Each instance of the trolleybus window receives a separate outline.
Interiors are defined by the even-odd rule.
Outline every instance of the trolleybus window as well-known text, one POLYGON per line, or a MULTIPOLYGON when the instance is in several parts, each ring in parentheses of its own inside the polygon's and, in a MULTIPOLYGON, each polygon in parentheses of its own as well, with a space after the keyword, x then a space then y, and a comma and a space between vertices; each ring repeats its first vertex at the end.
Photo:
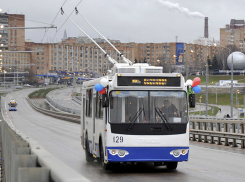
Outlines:
POLYGON ((103 114, 102 101, 102 96, 100 93, 99 95, 97 91, 96 96, 96 118, 103 118, 103 114))
POLYGON ((87 90, 86 95, 86 115, 87 117, 91 117, 92 115, 92 89, 88 89, 90 90, 87 90))
POLYGON ((162 122, 162 118, 166 119, 168 123, 187 123, 187 94, 183 91, 111 91, 110 94, 110 123, 128 123, 132 122, 139 123, 158 123, 162 122))

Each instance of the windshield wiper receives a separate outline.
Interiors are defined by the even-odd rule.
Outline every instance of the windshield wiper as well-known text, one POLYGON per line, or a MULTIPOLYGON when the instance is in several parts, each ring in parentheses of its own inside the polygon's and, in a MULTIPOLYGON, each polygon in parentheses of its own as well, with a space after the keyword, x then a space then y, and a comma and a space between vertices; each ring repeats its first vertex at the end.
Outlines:
POLYGON ((127 130, 130 131, 133 126, 135 122, 138 118, 143 110, 144 109, 140 108, 139 109, 134 116, 132 120, 132 123, 127 130))
POLYGON ((157 107, 155 107, 155 111, 157 112, 160 117, 162 121, 165 125, 168 130, 171 131, 173 130, 171 126, 169 124, 166 118, 159 108, 157 107))

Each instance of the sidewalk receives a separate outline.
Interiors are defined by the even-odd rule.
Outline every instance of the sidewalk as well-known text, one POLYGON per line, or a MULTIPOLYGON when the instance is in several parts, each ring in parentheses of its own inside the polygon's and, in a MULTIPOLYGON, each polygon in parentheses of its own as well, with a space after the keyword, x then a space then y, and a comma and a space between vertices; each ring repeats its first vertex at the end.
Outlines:
MULTIPOLYGON (((208 110, 210 110, 212 106, 214 106, 220 108, 221 108, 221 113, 219 110, 216 116, 218 118, 224 118, 224 116, 228 114, 231 115, 230 112, 231 114, 231 108, 230 106, 226 106, 213 104, 208 104, 208 110)), ((201 111, 201 115, 191 115, 194 116, 205 116, 205 112, 203 115, 203 111, 206 111, 206 106, 205 104, 201 104, 197 103, 195 108, 193 108, 189 111, 194 112, 201 111)), ((233 107, 233 118, 238 118, 238 111, 239 111, 238 109, 233 107)))

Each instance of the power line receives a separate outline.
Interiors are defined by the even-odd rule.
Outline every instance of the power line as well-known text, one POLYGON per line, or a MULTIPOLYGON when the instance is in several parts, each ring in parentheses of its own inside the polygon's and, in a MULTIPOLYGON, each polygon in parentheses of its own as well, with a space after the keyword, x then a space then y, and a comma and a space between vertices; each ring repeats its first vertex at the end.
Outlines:
POLYGON ((34 22, 39 23, 50 25, 52 24, 50 24, 41 22, 33 20, 31 20, 23 18, 18 17, 11 15, 8 16, 10 17, 18 19, 21 19, 34 22))
MULTIPOLYGON (((45 28, 45 32, 43 37, 41 41, 42 44, 44 37, 45 39, 45 36, 49 29, 46 30, 45 28)), ((60 8, 58 12, 56 15, 51 24, 51 26, 57 17, 60 11, 60 8)), ((65 0, 65 1, 62 5, 61 7, 65 6, 63 5, 68 1, 66 0, 65 0)))
MULTIPOLYGON (((63 26, 67 21, 71 15, 74 11, 76 9, 73 9, 73 10, 70 14, 65 21, 61 26, 56 32, 53 38, 52 43, 54 40, 56 35, 63 26)), ((83 0, 79 0, 81 1, 75 6, 77 7, 82 1, 83 0)), ((62 8, 62 7, 61 6, 61 8, 62 8)))

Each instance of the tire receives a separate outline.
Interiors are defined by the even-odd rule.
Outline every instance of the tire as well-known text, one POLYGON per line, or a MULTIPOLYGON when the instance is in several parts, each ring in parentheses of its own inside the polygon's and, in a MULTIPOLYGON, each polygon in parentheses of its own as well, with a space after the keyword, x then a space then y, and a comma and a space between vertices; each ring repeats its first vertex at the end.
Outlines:
POLYGON ((89 145, 88 138, 86 135, 86 143, 85 154, 86 162, 94 162, 94 159, 92 155, 89 151, 89 145))
POLYGON ((101 141, 100 144, 100 162, 102 167, 106 172, 106 170, 110 170, 111 169, 111 165, 109 164, 104 163, 104 156, 103 145, 101 141))
POLYGON ((178 164, 178 162, 170 162, 166 163, 166 166, 168 170, 175 170, 177 168, 178 164))

